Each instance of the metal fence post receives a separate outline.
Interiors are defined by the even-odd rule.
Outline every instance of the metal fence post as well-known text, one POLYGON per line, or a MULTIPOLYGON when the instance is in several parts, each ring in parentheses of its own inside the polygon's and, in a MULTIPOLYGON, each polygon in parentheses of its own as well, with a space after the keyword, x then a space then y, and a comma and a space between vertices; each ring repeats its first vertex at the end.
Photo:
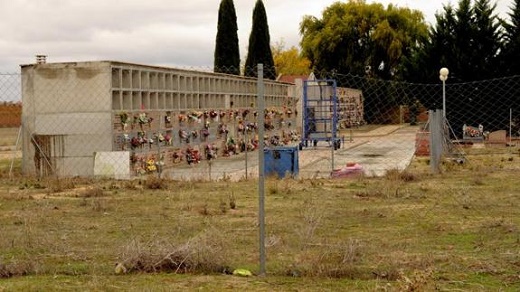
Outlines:
POLYGON ((247 128, 247 124, 244 119, 243 123, 245 124, 244 133, 245 152, 245 179, 248 180, 248 145, 249 145, 248 141, 248 137, 247 133, 248 129, 247 128))
POLYGON ((444 119, 442 110, 430 110, 429 112, 430 122, 429 120, 430 134, 430 166, 433 173, 440 173, 440 162, 442 153, 444 136, 443 134, 444 128, 442 124, 444 119))
POLYGON ((263 75, 263 64, 258 64, 258 79, 257 83, 258 99, 258 124, 259 148, 258 152, 259 166, 259 212, 258 216, 259 224, 259 248, 260 268, 259 275, 265 275, 265 266, 266 262, 265 247, 265 218, 264 207, 265 195, 264 154, 264 127, 265 109, 263 75))

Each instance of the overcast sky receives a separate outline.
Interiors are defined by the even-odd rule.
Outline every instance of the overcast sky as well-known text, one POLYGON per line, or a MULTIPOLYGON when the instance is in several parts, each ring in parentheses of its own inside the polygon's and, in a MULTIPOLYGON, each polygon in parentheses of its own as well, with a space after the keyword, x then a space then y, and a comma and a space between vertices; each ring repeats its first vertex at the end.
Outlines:
MULTIPOLYGON (((104 60, 111 60, 165 66, 198 67, 212 68, 219 2, 221 0, 145 0, 0 0, 0 30, 2 34, 0 41, 0 73, 19 72, 19 65, 34 63, 36 54, 48 55, 48 62, 58 62, 104 60)), ((322 11, 337 0, 263 0, 267 13, 272 44, 283 40, 287 47, 299 44, 299 23, 304 15, 312 15, 320 17, 322 11)), ((251 25, 252 13, 256 0, 235 0, 239 31, 240 51, 243 61, 245 57, 251 25)), ((426 20, 433 23, 435 11, 441 11, 442 5, 451 2, 447 0, 438 1, 422 0, 379 0, 366 2, 393 3, 399 6, 420 10, 425 14, 426 20)), ((506 13, 514 0, 495 0, 498 6, 497 12, 506 13)))

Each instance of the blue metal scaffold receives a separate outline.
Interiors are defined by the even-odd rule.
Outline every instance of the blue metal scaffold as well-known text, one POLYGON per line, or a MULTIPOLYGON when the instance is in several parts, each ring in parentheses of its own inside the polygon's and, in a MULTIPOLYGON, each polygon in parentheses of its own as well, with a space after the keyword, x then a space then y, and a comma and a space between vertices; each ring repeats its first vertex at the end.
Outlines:
POLYGON ((310 80, 304 81, 303 92, 303 132, 301 144, 301 148, 312 146, 316 147, 320 141, 326 141, 335 150, 340 148, 341 142, 337 135, 338 123, 338 100, 336 92, 337 85, 335 80, 331 79, 325 79, 323 80, 310 80))

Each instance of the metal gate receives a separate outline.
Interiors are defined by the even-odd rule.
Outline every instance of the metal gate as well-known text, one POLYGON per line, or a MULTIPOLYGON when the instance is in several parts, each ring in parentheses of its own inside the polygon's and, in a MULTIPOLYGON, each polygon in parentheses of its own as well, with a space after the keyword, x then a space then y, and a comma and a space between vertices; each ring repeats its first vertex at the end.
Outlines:
POLYGON ((34 154, 35 174, 39 177, 45 177, 57 174, 57 161, 63 159, 64 155, 64 135, 38 135, 34 134, 31 138, 32 145, 34 146, 34 154))

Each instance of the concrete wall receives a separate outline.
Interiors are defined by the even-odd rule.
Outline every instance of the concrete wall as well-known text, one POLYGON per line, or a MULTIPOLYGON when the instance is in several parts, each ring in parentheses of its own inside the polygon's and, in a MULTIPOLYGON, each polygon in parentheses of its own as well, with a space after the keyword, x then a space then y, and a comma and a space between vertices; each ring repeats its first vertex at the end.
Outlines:
POLYGON ((58 176, 81 175, 91 175, 93 149, 101 149, 110 150, 112 146, 110 136, 111 125, 110 64, 106 62, 87 62, 85 63, 70 63, 42 64, 22 66, 22 101, 24 105, 22 114, 23 140, 23 173, 39 175, 35 159, 35 144, 31 142, 35 136, 41 137, 45 142, 46 154, 40 158, 40 164, 50 164, 58 176), (55 145, 53 141, 63 141, 59 145, 55 145), (52 139, 60 136, 60 140, 52 139))
MULTIPOLYGON (((23 110, 22 114, 23 134, 23 170, 25 174, 69 176, 92 176, 94 172, 94 156, 96 152, 124 151, 126 147, 120 146, 122 136, 135 136, 139 132, 145 132, 148 137, 155 133, 164 133, 168 131, 177 137, 178 130, 197 130, 197 124, 187 125, 175 122, 173 126, 164 125, 165 116, 181 115, 195 111, 214 110, 234 112, 234 116, 225 116, 231 132, 236 132, 237 120, 235 115, 249 109, 253 111, 256 106, 257 91, 256 79, 215 73, 177 69, 109 61, 94 62, 53 63, 22 65, 22 94, 23 110), (127 113, 130 117, 144 112, 155 120, 147 126, 121 127, 120 113, 127 113)), ((289 100, 296 100, 291 84, 264 80, 266 108, 283 108, 289 100)), ((172 148, 185 146, 178 142, 170 147, 158 147, 162 150, 145 147, 133 152, 145 159, 150 155, 157 155, 158 151, 171 152, 172 148)), ((295 123, 280 123, 284 128, 279 130, 288 132, 296 128, 295 123)), ((212 123, 212 127, 216 128, 217 123, 212 123)), ((215 129, 210 131, 214 135, 215 129)))
POLYGON ((357 89, 337 87, 337 91, 338 103, 338 108, 339 120, 340 128, 346 128, 358 126, 364 124, 364 102, 363 98, 362 91, 357 89))

